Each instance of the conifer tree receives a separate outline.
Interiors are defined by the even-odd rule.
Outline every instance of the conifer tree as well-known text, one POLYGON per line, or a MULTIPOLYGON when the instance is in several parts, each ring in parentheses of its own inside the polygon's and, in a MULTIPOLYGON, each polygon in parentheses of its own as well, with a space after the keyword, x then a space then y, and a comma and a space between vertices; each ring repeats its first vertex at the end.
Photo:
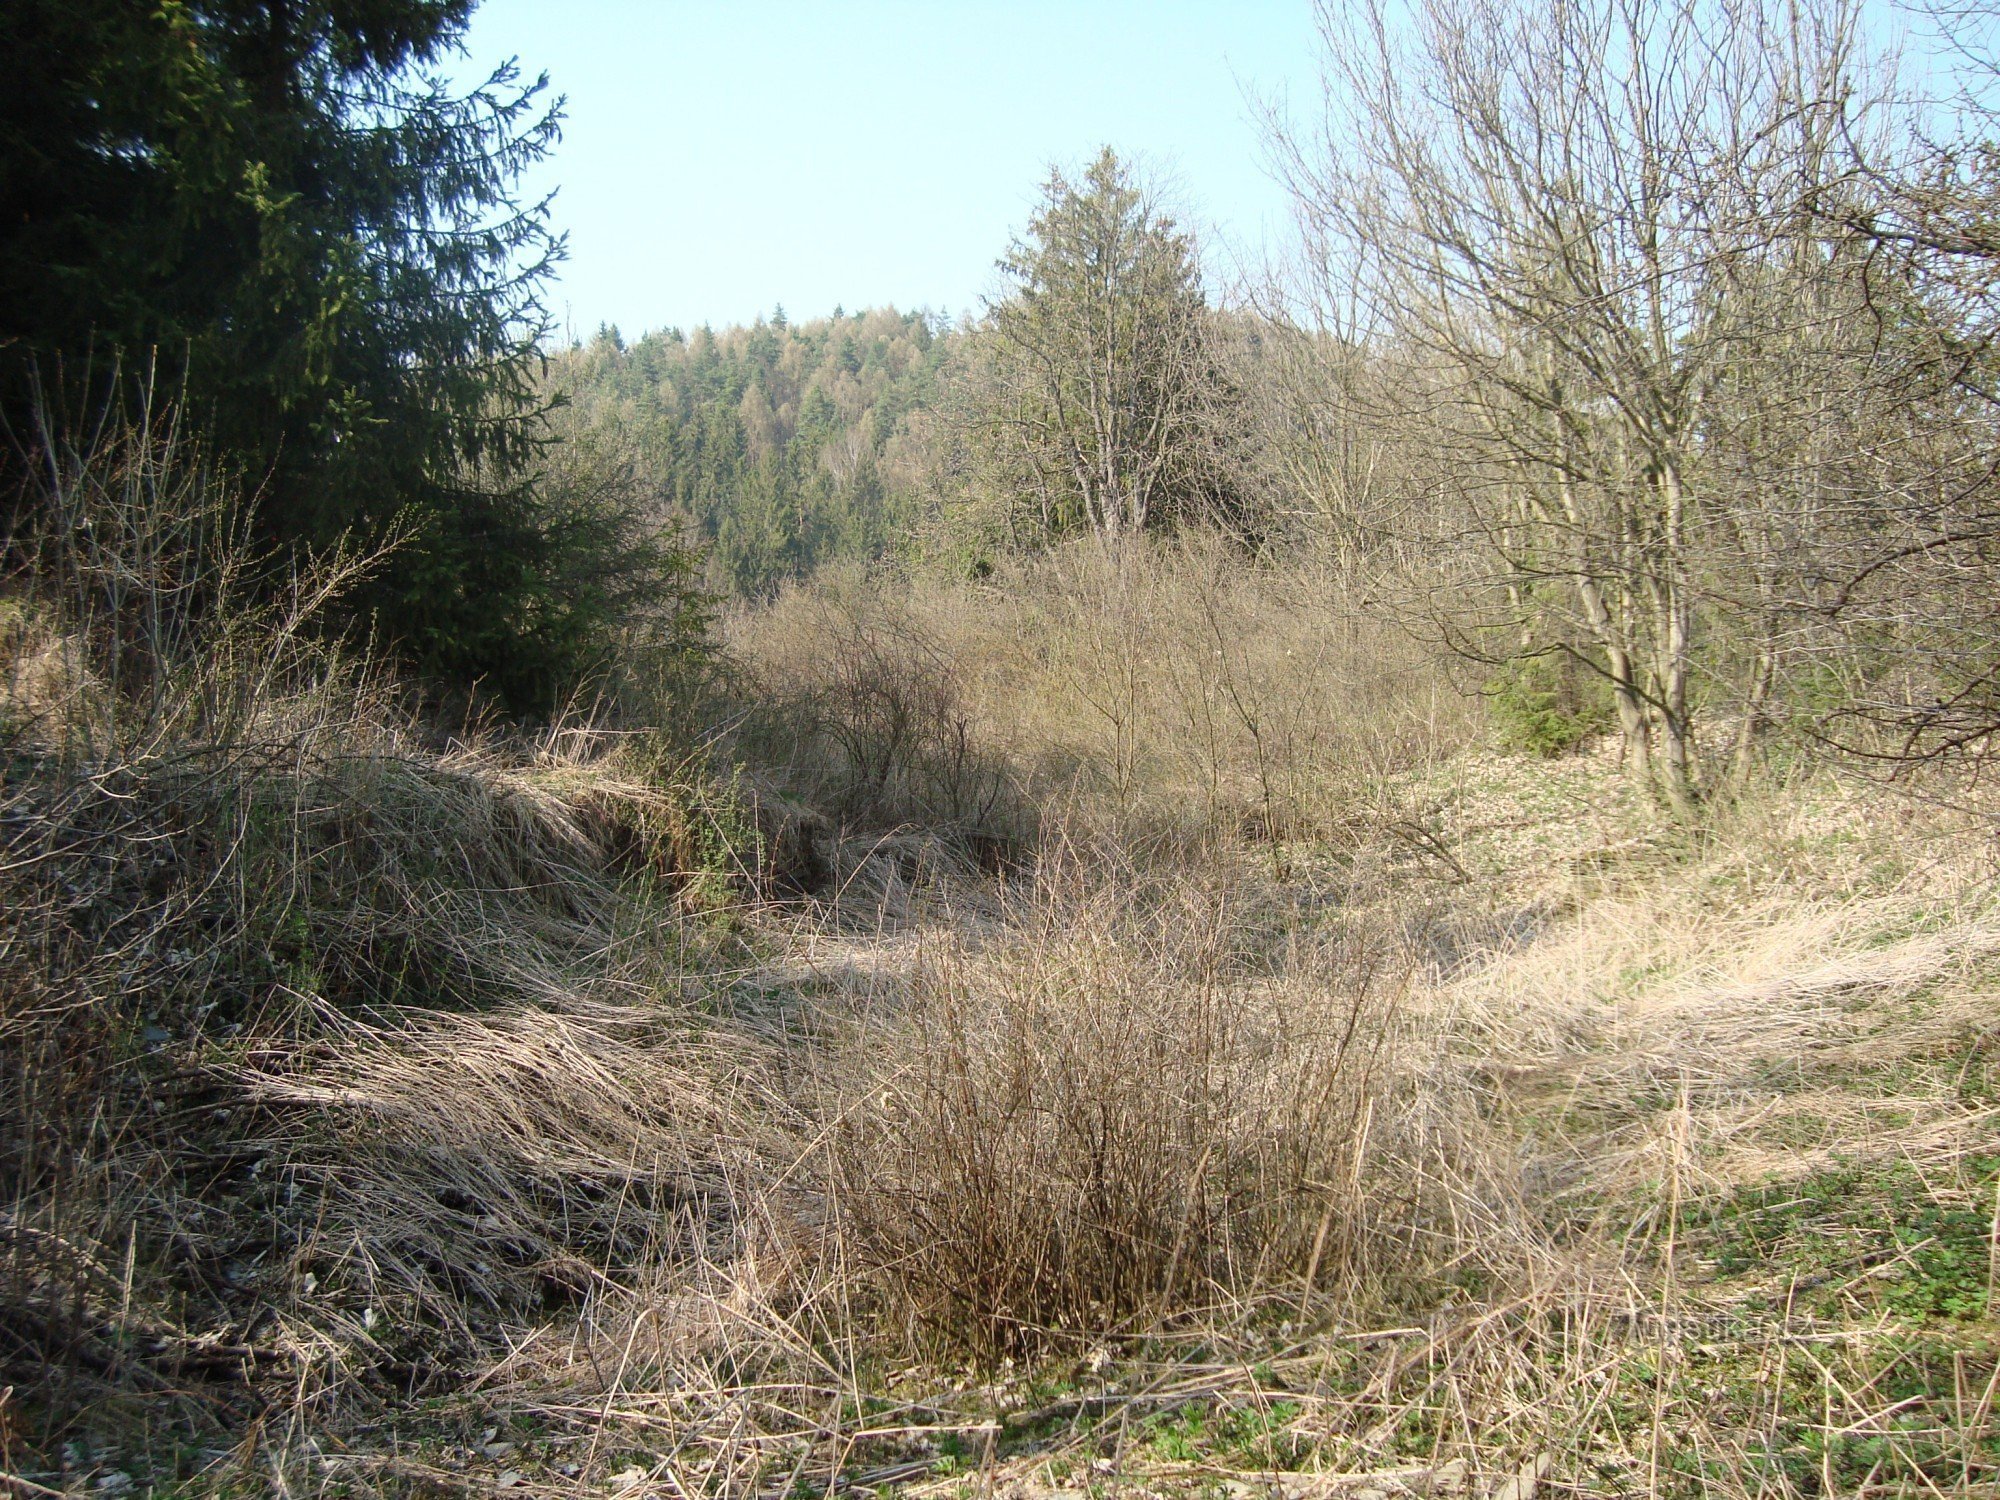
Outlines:
POLYGON ((1001 263, 1012 290, 989 311, 990 388, 983 413, 1002 485, 1028 504, 1040 529, 1051 534, 1085 526, 1106 536, 1142 531, 1220 502, 1223 488, 1213 448, 1224 391, 1211 346, 1209 317, 1194 241, 1108 146, 1076 182, 1054 170, 1027 231, 1001 263))
POLYGON ((112 364, 158 360, 179 383, 214 452, 259 498, 257 526, 277 551, 400 527, 409 537, 370 601, 383 632, 443 675, 501 681, 577 635, 564 603, 565 529, 524 481, 539 437, 537 388, 544 274, 560 251, 541 204, 520 201, 518 175, 556 142, 559 116, 542 79, 524 82, 510 65, 472 89, 453 90, 439 71, 462 39, 474 0, 13 0, 0 10, 0 54, 8 57, 9 87, 0 91, 0 410, 18 433, 27 389, 60 369, 72 396, 101 401, 112 364))

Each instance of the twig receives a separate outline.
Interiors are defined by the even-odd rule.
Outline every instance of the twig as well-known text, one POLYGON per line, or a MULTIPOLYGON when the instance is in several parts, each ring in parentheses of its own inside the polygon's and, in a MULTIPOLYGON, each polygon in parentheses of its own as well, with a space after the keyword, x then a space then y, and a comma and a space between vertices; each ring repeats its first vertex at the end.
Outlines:
POLYGON ((0 1471, 0 1488, 8 1489, 19 1495, 53 1497, 57 1500, 69 1500, 67 1492, 48 1487, 18 1475, 0 1471))

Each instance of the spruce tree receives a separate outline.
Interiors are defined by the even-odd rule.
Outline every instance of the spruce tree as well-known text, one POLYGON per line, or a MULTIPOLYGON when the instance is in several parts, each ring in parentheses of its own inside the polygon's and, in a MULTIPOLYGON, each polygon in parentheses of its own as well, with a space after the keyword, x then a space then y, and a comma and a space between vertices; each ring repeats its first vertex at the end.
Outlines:
POLYGON ((1212 330, 1194 241, 1108 146, 1077 179, 1052 171, 1037 212, 1000 266, 1012 286, 990 310, 982 341, 985 345, 984 444, 998 468, 996 485, 1032 512, 1031 527, 1047 534, 1085 527, 1107 536, 1142 532, 1193 514, 1229 510, 1217 447, 1228 394, 1213 348, 1212 330))
POLYGON ((437 673, 510 687, 549 676, 548 653, 569 651, 583 622, 567 617, 562 584, 575 531, 546 510, 527 478, 539 436, 537 388, 544 274, 561 251, 542 204, 520 200, 519 175, 556 142, 560 112, 541 78, 525 82, 511 65, 472 88, 453 89, 441 71, 462 43, 472 0, 12 0, 0 10, 0 46, 11 80, 0 96, 0 411, 18 434, 30 379, 101 401, 113 364, 157 360, 180 386, 215 455, 258 497, 256 524, 275 554, 357 533, 365 542, 396 526, 407 536, 368 603, 380 632, 437 673))

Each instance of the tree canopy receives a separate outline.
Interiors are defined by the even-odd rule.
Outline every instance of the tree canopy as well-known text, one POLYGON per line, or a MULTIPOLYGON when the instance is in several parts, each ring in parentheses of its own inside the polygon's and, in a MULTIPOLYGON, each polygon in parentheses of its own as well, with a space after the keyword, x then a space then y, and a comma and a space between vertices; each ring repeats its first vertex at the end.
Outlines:
POLYGON ((989 311, 986 423, 1003 484, 1049 534, 1085 527, 1107 535, 1146 530, 1182 514, 1215 509, 1221 490, 1213 443, 1225 392, 1212 344, 1212 328, 1193 239, 1125 162, 1106 146, 1077 180, 1053 170, 1026 233, 1000 263, 1010 289, 989 311))
POLYGON ((546 657, 579 635, 560 586, 566 529, 525 481, 536 445, 543 275, 560 250, 541 205, 518 197, 519 173, 554 145, 560 117, 542 78, 524 83, 510 65, 471 89, 453 89, 440 71, 462 39, 474 0, 19 0, 0 12, 11 83, 0 100, 0 398, 17 433, 31 385, 55 382, 100 400, 115 360, 156 359, 172 372, 219 460, 257 495, 257 529, 279 550, 399 528, 406 539, 367 601, 381 630, 432 671, 509 686, 548 676, 546 657))
POLYGON ((879 309, 794 324, 778 316, 747 328, 667 330, 629 344, 610 328, 552 361, 552 383, 594 429, 618 431, 635 451, 637 479, 655 521, 687 525, 708 544, 716 586, 753 595, 835 558, 873 558, 891 550, 919 517, 928 459, 923 433, 943 379, 947 341, 926 314, 879 309))

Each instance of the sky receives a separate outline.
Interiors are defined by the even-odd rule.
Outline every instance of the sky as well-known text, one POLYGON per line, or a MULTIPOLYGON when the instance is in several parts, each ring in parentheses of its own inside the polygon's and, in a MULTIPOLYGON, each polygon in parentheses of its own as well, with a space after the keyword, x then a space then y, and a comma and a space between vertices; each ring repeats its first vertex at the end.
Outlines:
POLYGON ((1310 0, 655 0, 483 0, 470 26, 466 75, 515 56, 528 76, 544 70, 567 101, 563 143, 524 183, 531 194, 557 189, 552 220, 568 237, 568 256, 548 299, 560 331, 584 337, 606 322, 630 337, 655 328, 746 323, 781 306, 795 320, 883 304, 960 316, 995 288, 994 262, 1025 224, 1051 165, 1078 166, 1106 144, 1138 160, 1201 229, 1212 282, 1285 235, 1285 194, 1267 171, 1254 100, 1287 95, 1304 104, 1318 91, 1310 0))

